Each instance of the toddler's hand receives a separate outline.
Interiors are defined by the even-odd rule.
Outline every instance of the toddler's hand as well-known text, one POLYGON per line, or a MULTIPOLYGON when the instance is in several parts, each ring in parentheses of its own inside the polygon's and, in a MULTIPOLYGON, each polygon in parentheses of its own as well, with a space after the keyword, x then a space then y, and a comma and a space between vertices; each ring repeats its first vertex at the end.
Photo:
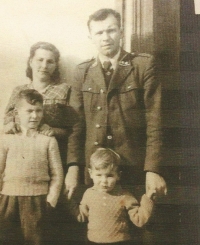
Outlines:
POLYGON ((52 129, 49 125, 45 124, 42 124, 44 125, 40 126, 39 131, 41 134, 48 136, 54 136, 54 132, 53 127, 52 129))
POLYGON ((5 134, 14 134, 21 131, 20 126, 14 122, 9 122, 8 124, 4 125, 4 129, 3 130, 5 134))

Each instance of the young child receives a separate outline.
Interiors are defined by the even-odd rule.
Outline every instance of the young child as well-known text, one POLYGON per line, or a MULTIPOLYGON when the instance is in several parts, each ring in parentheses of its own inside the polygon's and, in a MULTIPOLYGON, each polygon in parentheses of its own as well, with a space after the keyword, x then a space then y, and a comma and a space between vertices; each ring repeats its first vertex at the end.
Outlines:
POLYGON ((88 230, 87 234, 88 240, 88 244, 101 244, 124 245, 131 244, 131 239, 129 227, 130 220, 137 226, 141 227, 148 221, 151 215, 153 207, 153 202, 151 199, 154 192, 143 194, 140 205, 131 193, 122 189, 119 183, 120 177, 119 164, 120 166, 120 156, 111 149, 99 148, 92 155, 90 159, 89 173, 94 185, 91 188, 87 189, 83 196, 81 203, 78 209, 76 203, 72 204, 72 209, 76 216, 79 222, 84 222, 88 220, 88 230))
MULTIPOLYGON (((42 222, 49 207, 55 207, 58 199, 63 182, 63 173, 58 145, 55 138, 46 136, 39 134, 37 130, 43 116, 43 98, 35 89, 28 89, 20 92, 17 99, 16 108, 19 116, 21 132, 14 134, 1 135, 0 150, 0 221, 1 225, 0 230, 3 231, 8 224, 13 225, 16 221, 16 217, 19 217, 24 244, 33 245, 38 245, 42 244, 42 222)), ((5 240, 9 240, 10 235, 7 231, 5 240)))

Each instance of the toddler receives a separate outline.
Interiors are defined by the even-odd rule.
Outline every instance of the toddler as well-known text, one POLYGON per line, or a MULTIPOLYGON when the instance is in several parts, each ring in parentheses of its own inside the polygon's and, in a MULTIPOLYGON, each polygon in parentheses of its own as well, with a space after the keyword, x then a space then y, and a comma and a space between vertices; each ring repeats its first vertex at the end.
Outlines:
POLYGON ((72 206, 79 222, 84 222, 88 220, 88 230, 87 234, 88 240, 88 244, 106 244, 115 245, 119 244, 124 245, 131 244, 131 237, 129 227, 130 220, 137 226, 140 227, 147 223, 151 215, 153 207, 153 202, 151 199, 154 192, 150 191, 142 196, 140 205, 134 196, 127 191, 122 189, 119 182, 120 178, 120 173, 119 169, 120 163, 120 156, 111 149, 102 148, 98 148, 92 155, 90 159, 89 172, 90 176, 93 181, 93 187, 87 189, 78 208, 76 204, 72 206))

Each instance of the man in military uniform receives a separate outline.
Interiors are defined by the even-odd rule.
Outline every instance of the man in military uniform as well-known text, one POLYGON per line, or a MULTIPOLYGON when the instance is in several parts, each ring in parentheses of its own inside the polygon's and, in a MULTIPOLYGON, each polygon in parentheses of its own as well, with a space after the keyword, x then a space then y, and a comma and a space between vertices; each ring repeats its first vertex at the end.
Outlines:
MULTIPOLYGON (((121 19, 120 14, 111 9, 102 9, 97 11, 89 17, 88 26, 91 40, 95 45, 98 51, 98 57, 79 64, 77 67, 71 93, 70 104, 78 114, 79 120, 73 129, 73 133, 69 136, 68 153, 68 164, 71 166, 65 180, 66 187, 70 197, 77 184, 77 178, 73 177, 78 175, 78 164, 85 162, 87 167, 91 154, 99 147, 107 147, 111 148, 121 155, 125 171, 124 175, 128 182, 134 177, 134 169, 143 169, 146 173, 146 187, 155 190, 157 194, 166 194, 167 189, 165 181, 160 171, 161 159, 161 147, 162 143, 161 134, 160 104, 161 100, 161 87, 155 75, 155 62, 152 56, 145 54, 135 54, 128 53, 120 47, 120 41, 123 36, 121 26, 121 19)), ((86 170, 86 183, 90 183, 89 176, 86 170)))

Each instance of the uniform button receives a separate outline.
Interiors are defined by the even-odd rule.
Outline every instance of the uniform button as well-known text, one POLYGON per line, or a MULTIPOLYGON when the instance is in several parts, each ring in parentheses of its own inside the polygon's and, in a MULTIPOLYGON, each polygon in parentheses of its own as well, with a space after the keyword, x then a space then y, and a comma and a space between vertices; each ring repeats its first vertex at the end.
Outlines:
POLYGON ((97 110, 101 110, 102 108, 103 107, 97 106, 97 110))
POLYGON ((98 142, 94 142, 94 145, 98 145, 99 143, 98 142))
POLYGON ((100 89, 100 93, 104 93, 104 90, 102 89, 100 89))
POLYGON ((113 138, 110 134, 109 136, 108 134, 107 139, 111 140, 113 138))
POLYGON ((130 89, 132 86, 130 85, 126 88, 130 89))
POLYGON ((89 91, 93 89, 92 88, 88 88, 89 91))
POLYGON ((96 128, 100 128, 101 126, 98 124, 96 124, 96 128))

